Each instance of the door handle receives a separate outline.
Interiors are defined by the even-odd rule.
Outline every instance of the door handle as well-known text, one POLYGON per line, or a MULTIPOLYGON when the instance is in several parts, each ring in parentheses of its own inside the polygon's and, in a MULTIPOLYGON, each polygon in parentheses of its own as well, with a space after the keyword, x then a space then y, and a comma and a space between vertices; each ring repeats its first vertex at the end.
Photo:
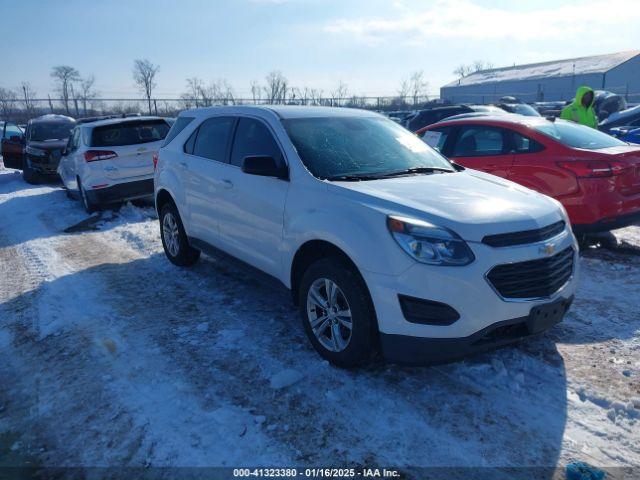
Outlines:
POLYGON ((186 162, 179 162, 180 167, 185 170, 188 170, 188 166, 186 162))
POLYGON ((222 187, 228 189, 232 188, 233 187, 233 183, 230 180, 226 179, 222 179, 221 182, 222 187))

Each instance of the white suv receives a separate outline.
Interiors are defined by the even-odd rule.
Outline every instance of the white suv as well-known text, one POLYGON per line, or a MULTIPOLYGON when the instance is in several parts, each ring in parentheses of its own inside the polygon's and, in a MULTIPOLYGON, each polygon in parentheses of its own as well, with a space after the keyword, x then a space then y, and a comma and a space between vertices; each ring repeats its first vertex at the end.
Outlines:
POLYGON ((183 267, 195 263, 202 251, 223 251, 276 278, 291 290, 300 308, 304 328, 315 349, 329 361, 346 368, 366 363, 379 351, 388 360, 409 363, 442 361, 505 344, 542 331, 561 321, 573 298, 577 275, 577 246, 565 211, 557 201, 508 181, 454 165, 401 126, 375 113, 348 109, 272 106, 208 108, 185 111, 179 116, 159 153, 155 175, 155 194, 163 246, 170 261, 183 267))
POLYGON ((168 122, 159 117, 132 117, 110 119, 78 124, 72 131, 67 146, 64 150, 57 170, 66 189, 70 192, 77 192, 85 208, 89 213, 106 204, 144 197, 153 195, 153 176, 154 168, 153 159, 170 129, 168 122))

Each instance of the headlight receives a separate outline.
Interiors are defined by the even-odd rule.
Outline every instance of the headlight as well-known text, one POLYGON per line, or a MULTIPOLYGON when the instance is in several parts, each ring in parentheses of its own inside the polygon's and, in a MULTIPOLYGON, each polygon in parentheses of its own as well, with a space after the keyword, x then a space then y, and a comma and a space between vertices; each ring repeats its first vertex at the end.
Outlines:
POLYGON ((474 261, 475 257, 465 241, 452 231, 431 224, 423 221, 393 216, 387 216, 387 225, 392 235, 403 250, 418 262, 432 265, 455 266, 462 266, 467 265, 474 261))
POLYGON ((26 153, 35 156, 43 157, 41 156, 47 156, 47 151, 29 146, 27 146, 26 149, 26 153))

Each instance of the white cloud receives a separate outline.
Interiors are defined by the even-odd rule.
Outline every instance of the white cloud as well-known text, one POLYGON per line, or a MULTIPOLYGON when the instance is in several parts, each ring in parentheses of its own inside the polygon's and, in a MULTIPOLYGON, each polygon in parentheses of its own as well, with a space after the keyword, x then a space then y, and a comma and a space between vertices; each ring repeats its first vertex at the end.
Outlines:
POLYGON ((426 44, 431 38, 461 38, 476 40, 512 39, 522 41, 532 41, 538 39, 565 41, 598 35, 615 36, 619 27, 635 28, 640 18, 639 0, 594 0, 581 5, 565 5, 549 8, 531 9, 525 12, 493 7, 486 7, 470 0, 440 0, 426 8, 404 5, 398 0, 394 4, 399 14, 394 18, 343 18, 325 24, 324 31, 333 34, 348 35, 370 45, 379 44, 393 39, 409 45, 426 44))

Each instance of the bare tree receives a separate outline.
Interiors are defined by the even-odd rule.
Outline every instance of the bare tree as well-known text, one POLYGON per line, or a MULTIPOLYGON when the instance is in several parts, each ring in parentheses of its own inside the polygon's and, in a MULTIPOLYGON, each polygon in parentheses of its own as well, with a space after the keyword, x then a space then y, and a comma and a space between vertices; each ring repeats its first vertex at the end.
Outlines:
POLYGON ((461 78, 463 78, 473 73, 494 68, 494 66, 491 62, 480 60, 475 60, 472 64, 466 65, 460 65, 452 72, 457 75, 461 78))
POLYGON ((398 97, 399 103, 406 103, 406 99, 409 95, 410 89, 410 81, 408 78, 404 78, 401 82, 400 86, 397 92, 398 92, 398 97))
POLYGON ((427 93, 429 84, 424 78, 424 72, 420 70, 412 73, 409 79, 409 93, 412 98, 414 108, 418 103, 418 99, 421 97, 425 97, 427 100, 427 93))
POLYGON ((250 85, 252 97, 253 99, 253 103, 256 104, 261 100, 261 97, 262 89, 258 81, 254 80, 252 80, 250 85))
POLYGON ((22 97, 22 101, 26 112, 28 117, 30 118, 32 113, 35 109, 35 105, 34 98, 36 97, 36 93, 29 82, 21 82, 22 97))
POLYGON ((201 106, 199 100, 204 92, 204 82, 200 79, 196 77, 192 77, 187 79, 187 92, 183 96, 183 98, 190 98, 195 104, 196 109, 201 106))
POLYGON ((348 95, 348 85, 341 80, 335 90, 331 92, 332 103, 337 106, 341 106, 342 102, 348 95))
POLYGON ((9 119, 12 115, 17 103, 17 93, 13 90, 0 87, 0 113, 3 119, 9 119))
POLYGON ((467 65, 460 65, 452 72, 457 75, 458 75, 459 78, 463 78, 469 75, 473 71, 471 66, 467 65))
POLYGON ((60 95, 67 114, 70 114, 69 101, 72 95, 71 94, 72 84, 80 80, 80 75, 78 70, 70 66, 57 66, 52 68, 50 76, 55 79, 57 84, 56 88, 60 95))
POLYGON ((134 83, 144 95, 148 104, 149 115, 152 113, 151 100, 153 91, 156 86, 155 77, 159 70, 159 66, 146 59, 136 59, 134 62, 133 75, 134 83))
POLYGON ((288 89, 288 81, 280 71, 272 71, 265 76, 266 85, 264 88, 266 99, 270 104, 278 103, 282 103, 286 100, 288 89))
POLYGON ((92 98, 97 98, 98 94, 93 88, 95 81, 95 77, 92 75, 81 79, 79 83, 79 97, 82 102, 83 106, 84 115, 87 115, 87 102, 92 98))
POLYGON ((472 68, 474 72, 478 72, 491 69, 493 68, 493 64, 490 62, 481 60, 477 60, 473 62, 472 68))
POLYGON ((316 105, 321 105, 322 103, 323 90, 314 89, 310 89, 309 94, 309 96, 311 104, 316 105))

